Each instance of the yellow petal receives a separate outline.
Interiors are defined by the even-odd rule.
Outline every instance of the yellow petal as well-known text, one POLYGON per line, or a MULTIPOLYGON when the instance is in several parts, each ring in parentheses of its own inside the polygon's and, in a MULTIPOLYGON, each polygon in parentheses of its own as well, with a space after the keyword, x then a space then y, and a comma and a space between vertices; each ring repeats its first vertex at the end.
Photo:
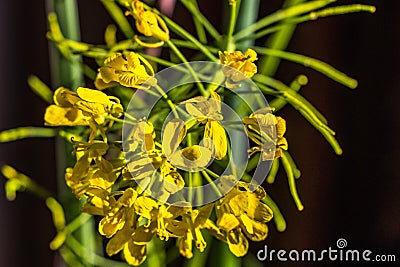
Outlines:
POLYGON ((170 121, 169 121, 165 127, 163 132, 162 143, 163 151, 164 153, 167 157, 173 153, 177 149, 179 145, 182 141, 186 134, 186 129, 184 121, 183 121, 179 119, 174 119, 170 121))
POLYGON ((137 266, 144 262, 146 258, 146 245, 137 245, 132 242, 128 242, 124 247, 123 252, 124 257, 127 263, 134 266, 137 266))
POLYGON ((223 213, 222 216, 218 217, 217 224, 220 228, 226 231, 229 231, 239 226, 240 222, 239 221, 233 214, 229 213, 223 213))
POLYGON ((277 122, 276 127, 276 136, 278 137, 282 137, 284 134, 286 130, 286 121, 282 118, 277 116, 276 118, 277 122))
POLYGON ((106 216, 107 217, 103 217, 99 224, 98 230, 100 234, 105 236, 108 238, 110 238, 112 236, 119 230, 124 226, 125 221, 120 219, 106 216))
POLYGON ((142 196, 141 196, 137 198, 134 204, 135 211, 140 215, 150 220, 152 216, 152 211, 158 209, 158 206, 156 202, 152 199, 148 197, 142 196))
POLYGON ((106 105, 110 104, 110 101, 107 95, 104 93, 100 91, 82 87, 80 87, 77 89, 77 93, 80 98, 85 101, 106 105))
POLYGON ((224 129, 222 125, 218 121, 210 120, 212 121, 208 121, 205 127, 204 134, 204 143, 205 147, 206 147, 212 151, 215 151, 215 158, 218 160, 222 160, 220 159, 224 158, 227 153, 227 137, 224 129))
POLYGON ((164 180, 164 187, 166 191, 172 194, 176 193, 184 187, 185 183, 182 177, 181 176, 171 164, 166 161, 165 161, 161 167, 160 166, 161 172, 161 174, 164 180))
POLYGON ((60 107, 55 105, 51 105, 46 108, 46 109, 44 117, 45 123, 45 125, 54 126, 69 126, 86 125, 88 124, 83 115, 81 111, 72 107, 60 107))
POLYGON ((121 69, 124 64, 125 61, 121 53, 117 53, 109 57, 104 61, 104 65, 116 69, 121 69))
POLYGON ((69 90, 63 87, 59 87, 54 93, 53 98, 54 102, 57 106, 66 107, 72 107, 72 106, 74 103, 75 102, 79 100, 79 99, 76 95, 76 93, 69 90), (66 100, 66 95, 75 96, 75 101, 72 101, 72 104, 71 102, 66 100))
POLYGON ((99 72, 97 78, 102 80, 104 83, 108 84, 112 82, 117 80, 118 79, 118 75, 116 73, 115 69, 111 68, 107 66, 99 68, 99 72))
POLYGON ((125 245, 131 238, 133 233, 133 229, 129 224, 125 224, 123 228, 114 235, 107 244, 106 249, 107 255, 111 256, 116 254, 123 249, 125 245))
MULTIPOLYGON (((73 105, 75 107, 83 111, 83 112, 87 112, 94 115, 101 115, 105 113, 106 111, 106 106, 102 104, 83 101, 79 101, 73 105)), ((85 114, 83 115, 87 115, 87 116, 89 115, 85 114)))
POLYGON ((177 151, 171 155, 169 157, 170 162, 175 166, 182 169, 191 169, 202 168, 208 165, 211 160, 213 154, 211 150, 205 147, 197 145, 192 145, 194 146, 187 147, 177 151))
POLYGON ((266 239, 268 234, 268 226, 264 223, 259 222, 251 219, 246 215, 242 213, 241 220, 243 222, 242 229, 243 229, 245 234, 250 240, 260 242, 258 241, 262 241, 266 239))
POLYGON ((235 228, 235 229, 228 232, 227 235, 227 241, 229 248, 234 255, 238 257, 241 257, 247 254, 248 249, 249 245, 247 240, 243 233, 241 232, 240 228, 235 228))
POLYGON ((144 225, 142 225, 136 228, 132 236, 132 242, 133 240, 135 244, 138 244, 143 245, 151 241, 157 229, 157 221, 151 221, 149 225, 150 226, 144 225))

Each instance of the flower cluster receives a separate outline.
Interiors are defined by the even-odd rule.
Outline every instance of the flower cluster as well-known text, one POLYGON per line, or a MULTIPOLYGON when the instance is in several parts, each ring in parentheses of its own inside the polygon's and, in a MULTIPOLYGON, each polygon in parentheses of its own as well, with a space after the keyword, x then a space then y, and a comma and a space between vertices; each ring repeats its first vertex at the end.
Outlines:
MULTIPOLYGON (((184 258, 193 258, 193 245, 202 253, 207 247, 207 234, 226 243, 232 253, 240 258, 249 252, 249 241, 263 241, 268 235, 268 222, 273 218, 279 232, 283 231, 286 224, 277 206, 264 190, 263 179, 272 184, 281 163, 286 173, 291 194, 298 210, 303 209, 296 187, 295 179, 301 176, 289 152, 286 136, 286 121, 275 113, 287 104, 291 105, 322 134, 338 155, 342 151, 326 119, 298 90, 307 83, 307 77, 300 75, 288 85, 272 77, 279 61, 269 62, 268 57, 276 57, 308 66, 351 88, 356 88, 357 82, 327 64, 309 57, 285 51, 287 35, 277 34, 268 48, 254 46, 243 51, 236 49, 264 40, 267 35, 281 30, 280 24, 287 20, 296 23, 317 18, 306 14, 338 14, 363 11, 374 12, 375 7, 360 5, 339 6, 321 10, 332 1, 313 1, 295 4, 280 11, 255 20, 249 17, 249 26, 240 30, 236 23, 244 19, 241 8, 254 9, 258 4, 246 1, 225 0, 226 8, 229 12, 226 32, 219 32, 200 10, 197 1, 179 1, 190 12, 197 32, 191 34, 182 26, 140 0, 118 0, 114 1, 100 1, 106 8, 126 39, 120 40, 116 25, 109 25, 105 32, 105 45, 88 44, 66 38, 62 32, 55 13, 50 13, 48 38, 54 41, 61 54, 87 76, 85 87, 65 88, 61 86, 53 92, 37 78, 31 78, 30 83, 35 92, 49 103, 44 115, 45 127, 23 127, 0 132, 0 143, 30 137, 64 137, 73 147, 74 163, 65 169, 65 182, 82 205, 81 211, 98 218, 98 231, 106 240, 105 250, 109 257, 117 259, 116 254, 121 253, 124 260, 134 266, 142 264, 159 243, 171 248, 171 238, 184 258), (271 67, 269 72, 259 73, 266 67, 271 67), (94 61, 99 65, 92 70, 94 61)), ((87 259, 81 244, 71 233, 79 227, 82 218, 65 220, 63 208, 52 194, 9 166, 4 166, 1 171, 8 180, 5 187, 8 199, 14 199, 17 191, 26 189, 44 198, 52 214, 57 234, 50 244, 50 249, 59 250, 70 266, 94 265, 111 266, 112 259, 105 259, 93 252, 95 260, 87 259)))
MULTIPOLYGON (((207 247, 201 231, 207 231, 217 238, 226 242, 234 255, 243 256, 248 252, 248 239, 259 242, 267 237, 268 230, 267 223, 273 216, 270 208, 261 201, 267 196, 262 186, 250 191, 250 184, 233 175, 221 177, 217 189, 222 196, 215 201, 197 208, 189 201, 184 200, 171 203, 167 201, 189 184, 187 172, 206 168, 213 160, 225 162, 229 144, 227 134, 223 126, 224 118, 221 112, 221 95, 211 88, 210 97, 196 96, 185 100, 180 103, 192 118, 192 123, 176 117, 165 124, 162 136, 158 135, 150 118, 125 118, 131 120, 134 125, 129 136, 121 148, 116 141, 109 141, 108 135, 115 131, 110 125, 125 113, 119 99, 99 91, 118 86, 149 91, 158 86, 151 65, 142 57, 133 51, 125 54, 117 53, 105 59, 104 65, 100 67, 94 84, 98 90, 80 87, 74 92, 61 87, 54 92, 54 104, 48 107, 45 114, 45 124, 52 126, 90 126, 88 141, 79 141, 73 140, 76 162, 74 167, 67 168, 65 175, 66 182, 78 199, 84 198, 83 212, 102 217, 98 227, 99 233, 109 239, 105 250, 110 257, 122 251, 125 260, 132 265, 140 265, 146 258, 147 245, 155 237, 165 241, 176 237, 179 251, 184 257, 191 258, 193 242, 198 250, 202 251, 207 247), (193 144, 187 131, 203 132, 203 143, 193 144), (162 180, 154 187, 156 179, 162 180), (125 157, 122 148, 126 151, 125 157)), ((262 160, 272 160, 280 155, 280 149, 285 149, 287 144, 283 136, 285 129, 284 120, 261 110, 243 118, 245 131, 256 146, 249 151, 249 157, 256 152, 262 152, 262 160), (264 141, 268 139, 274 139, 276 129, 277 138, 272 144, 264 141), (264 148, 265 142, 270 145, 264 148)), ((240 80, 252 75, 255 55, 249 49, 244 57, 239 51, 232 53, 224 52, 226 66, 244 74, 241 78, 234 72, 225 68, 221 70, 226 77, 227 84, 234 82, 236 87, 240 86, 240 80)))
MULTIPOLYGON (((246 51, 221 51, 210 57, 219 58, 221 69, 213 75, 223 83, 207 87, 202 84, 188 86, 179 93, 164 92, 164 82, 158 79, 153 68, 158 61, 140 51, 140 47, 157 47, 167 45, 184 61, 184 57, 170 41, 168 26, 160 14, 139 0, 123 1, 127 10, 125 15, 133 17, 137 31, 145 36, 134 36, 131 41, 137 45, 107 51, 95 59, 100 63, 93 84, 96 89, 80 87, 75 91, 60 87, 54 92, 53 103, 46 110, 44 118, 46 125, 76 127, 79 138, 72 138, 76 163, 65 171, 65 181, 77 198, 85 200, 81 211, 99 217, 98 232, 107 239, 106 251, 109 256, 122 252, 123 258, 131 265, 139 265, 145 261, 149 244, 155 237, 165 241, 175 239, 181 255, 187 258, 193 257, 193 244, 201 252, 208 246, 203 236, 205 232, 226 243, 233 254, 238 257, 246 255, 249 249, 249 241, 263 241, 268 235, 268 222, 274 217, 264 188, 251 182, 248 178, 250 171, 242 176, 237 174, 235 164, 231 164, 233 146, 230 134, 224 125, 232 123, 222 111, 227 91, 236 92, 249 89, 245 82, 257 76, 257 52, 249 47, 246 51), (144 100, 147 94, 158 97, 162 103, 155 113, 142 117, 122 106, 129 100, 123 92, 139 93, 144 100), (218 198, 208 201, 198 201, 207 195, 195 188, 210 184, 218 198), (131 126, 126 136, 121 141, 122 124, 131 126), (164 115, 166 109, 170 109, 175 117, 167 121, 164 115), (232 169, 227 173, 220 170, 228 167, 232 169)), ((256 154, 260 154, 260 161, 274 162, 287 154, 288 144, 285 137, 286 123, 284 119, 274 114, 274 109, 262 105, 258 109, 240 113, 239 126, 250 142, 249 151, 243 150, 251 160, 256 154)), ((197 76, 195 71, 183 68, 184 75, 197 76)), ((180 80, 179 75, 170 78, 180 80)))

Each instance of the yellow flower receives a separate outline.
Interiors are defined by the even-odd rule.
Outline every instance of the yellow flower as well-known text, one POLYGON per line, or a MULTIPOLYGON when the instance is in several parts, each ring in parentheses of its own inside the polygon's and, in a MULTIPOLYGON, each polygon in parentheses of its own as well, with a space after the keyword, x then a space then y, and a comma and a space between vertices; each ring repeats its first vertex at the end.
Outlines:
POLYGON ((217 218, 217 226, 226 233, 226 240, 232 253, 238 257, 243 256, 248 252, 248 242, 246 237, 254 241, 262 241, 267 237, 268 229, 266 223, 272 219, 273 214, 271 208, 259 201, 266 196, 264 189, 260 187, 253 191, 250 191, 248 183, 238 182, 237 186, 233 189, 215 204, 217 218))
MULTIPOLYGON (((77 92, 73 92, 63 87, 59 87, 55 92, 53 98, 55 104, 47 107, 44 117, 45 125, 54 126, 65 126, 88 125, 91 127, 95 135, 97 126, 105 123, 105 116, 110 115, 117 117, 122 116, 123 109, 118 99, 114 97, 110 97, 99 91, 81 87, 77 88, 77 92)), ((90 139, 95 138, 92 135, 90 139)))
POLYGON ((131 134, 129 139, 125 141, 129 147, 128 147, 127 151, 135 152, 138 148, 139 150, 138 151, 142 152, 146 152, 148 153, 155 149, 154 137, 155 138, 156 137, 153 124, 150 122, 143 120, 139 120, 137 124, 134 127, 131 134))
POLYGON ((135 39, 140 45, 148 47, 155 47, 162 46, 164 42, 169 40, 169 31, 167 26, 160 16, 153 12, 148 10, 145 12, 143 4, 140 0, 133 0, 131 4, 132 10, 132 14, 136 22, 136 27, 139 32, 148 37, 153 37, 161 41, 157 43, 146 43, 142 41, 135 35, 135 39))
POLYGON ((242 120, 246 127, 245 128, 246 132, 250 139, 254 141, 258 146, 250 149, 250 155, 256 152, 261 152, 263 161, 269 160, 273 160, 275 158, 281 157, 282 153, 282 149, 287 151, 288 147, 288 144, 284 134, 286 130, 286 121, 282 118, 274 115, 267 110, 261 109, 253 113, 249 116, 244 118, 242 120))
POLYGON ((211 98, 206 98, 201 96, 195 97, 183 102, 185 104, 187 112, 191 115, 197 120, 201 122, 206 123, 204 133, 204 146, 214 153, 217 160, 221 160, 227 153, 227 139, 225 131, 221 123, 220 122, 223 118, 221 114, 221 100, 219 95, 215 92, 211 90, 211 98))
POLYGON ((246 51, 244 55, 241 51, 229 52, 225 51, 224 53, 220 52, 219 53, 220 62, 225 65, 222 69, 223 73, 227 78, 226 84, 228 88, 233 88, 238 86, 236 83, 243 80, 247 78, 251 78, 257 71, 257 67, 254 63, 257 59, 257 53, 253 50, 249 48, 246 51))
POLYGON ((183 140, 186 135, 186 128, 185 124, 182 120, 178 119, 174 119, 169 121, 165 127, 163 133, 162 143, 163 153, 171 163, 173 165, 182 169, 191 169, 202 168, 206 166, 210 162, 212 155, 211 150, 207 147, 199 145, 194 145, 181 149, 177 149, 183 140))
POLYGON ((211 214, 214 204, 208 204, 196 210, 192 210, 189 214, 185 214, 182 221, 173 226, 181 231, 184 231, 183 235, 179 237, 178 241, 178 245, 179 251, 181 255, 187 258, 191 258, 193 255, 192 248, 192 244, 194 240, 198 251, 203 252, 207 244, 206 243, 201 232, 201 229, 209 228, 213 223, 209 218, 211 214))
POLYGON ((104 62, 104 66, 100 68, 97 76, 95 81, 95 85, 97 89, 101 90, 119 85, 135 88, 142 89, 146 89, 148 88, 141 85, 147 81, 149 85, 155 85, 157 80, 151 76, 154 76, 154 71, 152 67, 148 61, 138 54, 132 52, 126 53, 126 57, 125 59, 121 53, 117 53, 107 58, 104 62))
POLYGON ((186 203, 179 203, 179 206, 172 205, 168 206, 158 204, 156 201, 146 196, 140 196, 135 201, 132 207, 126 211, 126 220, 124 225, 113 237, 107 244, 106 249, 107 254, 110 256, 114 255, 122 250, 126 261, 130 264, 136 266, 141 264, 146 259, 147 243, 151 241, 156 233, 160 239, 167 240, 171 236, 175 237, 182 234, 179 228, 169 228, 168 225, 176 225, 177 218, 186 214, 192 208, 186 203))
POLYGON ((115 234, 118 230, 122 229, 127 219, 127 212, 136 200, 137 194, 133 189, 129 188, 124 191, 122 197, 121 195, 117 201, 114 196, 109 197, 108 206, 104 206, 104 215, 103 219, 99 222, 99 233, 109 238, 115 234))
MULTIPOLYGON (((130 147, 135 150, 141 144, 147 147, 146 150, 142 150, 137 153, 133 150, 128 153, 133 153, 129 158, 127 168, 130 172, 131 176, 125 176, 125 179, 136 181, 142 188, 146 188, 149 184, 155 172, 158 171, 163 179, 161 189, 157 187, 157 192, 152 192, 166 200, 170 194, 174 194, 179 191, 184 187, 185 183, 181 175, 177 170, 177 167, 187 170, 191 170, 205 167, 210 161, 213 153, 206 147, 198 145, 193 145, 182 149, 178 149, 186 134, 185 123, 179 119, 173 119, 167 123, 164 130, 164 134, 162 138, 162 150, 154 149, 154 130, 150 123, 142 121, 138 123, 132 135, 133 143, 138 142, 130 147)), ((152 190, 150 187, 148 190, 152 190)))
POLYGON ((65 176, 66 182, 78 199, 79 199, 91 188, 100 188, 109 191, 117 178, 116 173, 115 175, 113 165, 103 157, 108 149, 108 144, 101 141, 94 141, 90 142, 75 142, 75 154, 77 157, 77 161, 74 168, 67 168, 65 176))

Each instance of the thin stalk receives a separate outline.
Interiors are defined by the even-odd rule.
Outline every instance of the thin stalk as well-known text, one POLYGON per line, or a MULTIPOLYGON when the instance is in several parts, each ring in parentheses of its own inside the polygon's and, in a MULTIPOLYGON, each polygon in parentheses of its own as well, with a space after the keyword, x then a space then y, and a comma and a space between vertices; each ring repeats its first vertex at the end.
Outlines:
POLYGON ((217 62, 218 58, 211 53, 209 49, 200 42, 192 35, 184 29, 179 25, 167 17, 158 12, 157 10, 153 9, 153 11, 162 17, 171 30, 172 30, 177 34, 183 38, 191 42, 196 46, 197 46, 202 53, 212 61, 217 62))
MULTIPOLYGON (((259 20, 247 28, 237 32, 234 36, 235 39, 240 39, 249 35, 253 33, 274 23, 279 22, 288 18, 303 14, 323 7, 335 1, 333 0, 322 0, 318 1, 312 1, 291 7, 282 9, 267 16, 259 20)), ((303 0, 287 0, 292 2, 295 1, 305 1, 303 0)), ((284 5, 284 7, 288 5, 284 5)))
POLYGON ((16 128, 10 129, 0 132, 0 143, 10 142, 23 139, 30 138, 38 138, 38 137, 42 138, 55 137, 57 134, 57 130, 53 128, 35 127, 18 127, 20 128, 16 128))
POLYGON ((161 87, 157 85, 155 86, 154 86, 162 97, 164 98, 173 113, 175 117, 175 118, 179 118, 175 104, 173 103, 165 93, 161 87))
MULTIPOLYGON (((50 64, 53 87, 57 87, 60 85, 70 88, 74 90, 83 84, 83 80, 81 62, 81 57, 77 55, 71 55, 68 59, 63 57, 60 52, 56 50, 55 45, 50 45, 50 64)), ((67 223, 76 217, 80 210, 81 203, 73 195, 70 189, 66 186, 64 176, 66 166, 70 166, 74 164, 71 154, 72 147, 64 140, 60 138, 56 140, 56 147, 59 195, 65 209, 67 223)), ((46 0, 48 12, 56 12, 59 23, 65 37, 72 40, 78 41, 80 38, 78 5, 76 0, 63 1, 59 0, 46 0)), ((94 221, 90 220, 82 226, 77 234, 84 247, 91 251, 94 251, 94 221)))
MULTIPOLYGON (((198 46, 189 41, 182 40, 176 39, 171 39, 171 43, 172 41, 176 46, 181 47, 189 48, 195 50, 199 50, 198 46)), ((206 48, 212 53, 217 54, 219 50, 218 48, 210 46, 205 45, 206 48)))
POLYGON ((304 65, 305 67, 309 67, 344 85, 352 89, 357 88, 357 81, 336 69, 330 65, 317 59, 310 57, 302 55, 281 50, 265 48, 261 47, 256 47, 254 48, 259 54, 267 55, 272 58, 278 58, 283 59, 304 65))
POLYGON ((196 20, 197 21, 202 24, 202 25, 212 37, 216 40, 220 40, 221 36, 215 28, 203 14, 199 11, 199 6, 198 8, 197 2, 195 2, 187 0, 181 0, 181 2, 192 14, 196 20))
POLYGON ((278 206, 277 205, 269 195, 267 194, 265 198, 261 200, 264 203, 270 207, 273 212, 273 218, 277 231, 281 232, 285 231, 286 227, 286 222, 278 206))
POLYGON ((304 207, 302 204, 298 194, 295 182, 295 178, 293 172, 292 166, 291 166, 287 156, 286 151, 283 151, 281 158, 281 161, 286 172, 288 180, 289 188, 293 199, 295 203, 298 210, 301 211, 305 208, 304 207))
MULTIPOLYGON (((287 47, 291 39, 296 28, 296 24, 291 24, 283 26, 281 30, 277 32, 268 40, 266 45, 272 49, 285 50, 287 47)), ((277 70, 280 63, 280 59, 275 57, 263 57, 259 62, 259 68, 260 72, 268 76, 274 76, 277 70)), ((296 10, 296 8, 300 6, 306 0, 286 0, 283 7, 288 7, 289 10, 292 6, 292 9, 296 10)), ((329 3, 329 1, 322 1, 321 6, 329 3)), ((305 3, 304 5, 308 4, 312 7, 312 2, 310 3, 305 3)), ((281 23, 285 23, 284 19, 281 23)), ((318 7, 321 5, 317 5, 318 7)))
POLYGON ((233 40, 233 34, 236 26, 237 12, 237 3, 234 3, 230 5, 229 19, 228 26, 227 36, 225 49, 229 52, 233 52, 235 49, 235 44, 233 40))
POLYGON ((134 36, 134 32, 129 22, 124 14, 117 4, 113 1, 107 0, 101 0, 101 1, 105 8, 122 31, 126 38, 130 39, 134 36))
POLYGON ((206 181, 210 184, 211 184, 212 187, 219 197, 222 197, 222 194, 219 189, 211 178, 206 171, 202 170, 201 172, 206 181))
MULTIPOLYGON (((241 1, 240 6, 240 11, 238 14, 236 29, 239 31, 245 29, 257 21, 258 14, 260 2, 260 0, 254 0, 250 1, 241 1)), ((253 46, 254 44, 255 39, 253 38, 254 39, 249 39, 239 44, 236 39, 235 41, 236 47, 241 50, 245 50, 248 48, 253 46)))
POLYGON ((204 97, 208 97, 209 96, 209 92, 205 90, 205 89, 202 83, 201 83, 197 74, 189 64, 188 63, 187 65, 188 61, 178 48, 170 41, 166 41, 168 45, 171 49, 185 65, 193 77, 197 82, 196 82, 200 92, 204 97))

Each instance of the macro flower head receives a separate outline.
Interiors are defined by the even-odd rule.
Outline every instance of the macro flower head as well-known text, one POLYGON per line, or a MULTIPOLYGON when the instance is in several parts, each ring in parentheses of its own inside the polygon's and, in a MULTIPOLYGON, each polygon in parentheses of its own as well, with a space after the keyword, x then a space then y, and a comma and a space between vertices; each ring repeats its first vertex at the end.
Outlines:
POLYGON ((118 98, 109 96, 100 91, 82 87, 77 88, 77 92, 73 92, 63 87, 59 87, 55 92, 53 98, 55 104, 48 106, 44 115, 45 125, 54 126, 67 126, 88 125, 92 129, 90 138, 88 139, 93 140, 99 128, 100 129, 99 125, 102 125, 106 123, 106 116, 110 116, 117 117, 121 116, 123 112, 123 108, 118 98))
POLYGON ((104 157, 108 149, 108 145, 101 141, 93 141, 91 142, 75 142, 75 149, 74 153, 77 158, 76 165, 72 168, 68 168, 65 175, 66 182, 78 199, 79 199, 92 188, 96 188, 110 191, 112 186, 117 178, 117 177, 114 171, 114 166, 107 160, 104 157))
POLYGON ((138 0, 133 0, 131 4, 132 10, 132 14, 136 22, 136 27, 139 32, 148 37, 153 37, 156 39, 160 40, 160 42, 154 43, 149 43, 141 41, 138 36, 135 36, 135 40, 141 45, 147 47, 155 47, 162 46, 164 42, 169 40, 169 30, 167 26, 161 17, 152 11, 144 9, 143 2, 138 0))
POLYGON ((238 182, 236 186, 217 202, 215 206, 217 217, 217 226, 225 232, 225 238, 232 253, 238 257, 243 256, 248 252, 248 243, 247 238, 253 241, 262 241, 267 237, 268 231, 268 227, 266 223, 272 219, 273 215, 272 210, 265 204, 260 201, 266 196, 264 189, 260 186, 252 192, 250 189, 250 185, 243 182, 238 182))
POLYGON ((178 217, 184 217, 192 208, 186 203, 181 203, 177 206, 173 205, 164 205, 147 196, 142 195, 135 199, 133 205, 126 210, 125 222, 123 225, 108 242, 106 247, 106 251, 109 256, 114 255, 122 250, 125 258, 128 263, 135 266, 139 265, 146 259, 147 249, 147 245, 153 238, 156 234, 161 240, 167 240, 171 237, 177 237, 182 235, 183 231, 182 226, 178 217))
POLYGON ((251 140, 258 145, 250 149, 250 155, 256 152, 261 152, 262 158, 263 161, 270 160, 281 157, 282 153, 282 149, 287 151, 288 147, 288 144, 284 134, 286 130, 286 122, 282 117, 276 116, 271 113, 269 108, 265 109, 261 109, 257 111, 242 119, 245 126, 246 133, 251 140))
POLYGON ((245 79, 253 77, 254 74, 257 73, 257 67, 254 63, 257 59, 257 53, 253 50, 249 48, 244 54, 240 51, 230 52, 224 51, 223 54, 220 50, 219 55, 220 61, 224 66, 222 69, 223 74, 227 77, 226 86, 229 88, 233 88, 239 86, 237 83, 245 79))
POLYGON ((200 122, 205 123, 204 138, 204 146, 214 153, 217 160, 221 160, 227 154, 227 150, 228 142, 225 130, 222 125, 220 121, 222 121, 223 117, 221 114, 221 99, 219 95, 215 92, 211 90, 210 98, 206 98, 202 96, 195 97, 190 99, 183 102, 185 105, 187 112, 197 120, 200 122))
POLYGON ((101 90, 120 85, 140 89, 147 89, 147 87, 141 85, 147 81, 149 85, 154 85, 158 82, 153 78, 154 74, 154 70, 148 61, 138 54, 133 52, 128 52, 125 57, 121 53, 117 53, 107 58, 104 62, 104 66, 100 68, 98 74, 94 83, 97 89, 101 90))

